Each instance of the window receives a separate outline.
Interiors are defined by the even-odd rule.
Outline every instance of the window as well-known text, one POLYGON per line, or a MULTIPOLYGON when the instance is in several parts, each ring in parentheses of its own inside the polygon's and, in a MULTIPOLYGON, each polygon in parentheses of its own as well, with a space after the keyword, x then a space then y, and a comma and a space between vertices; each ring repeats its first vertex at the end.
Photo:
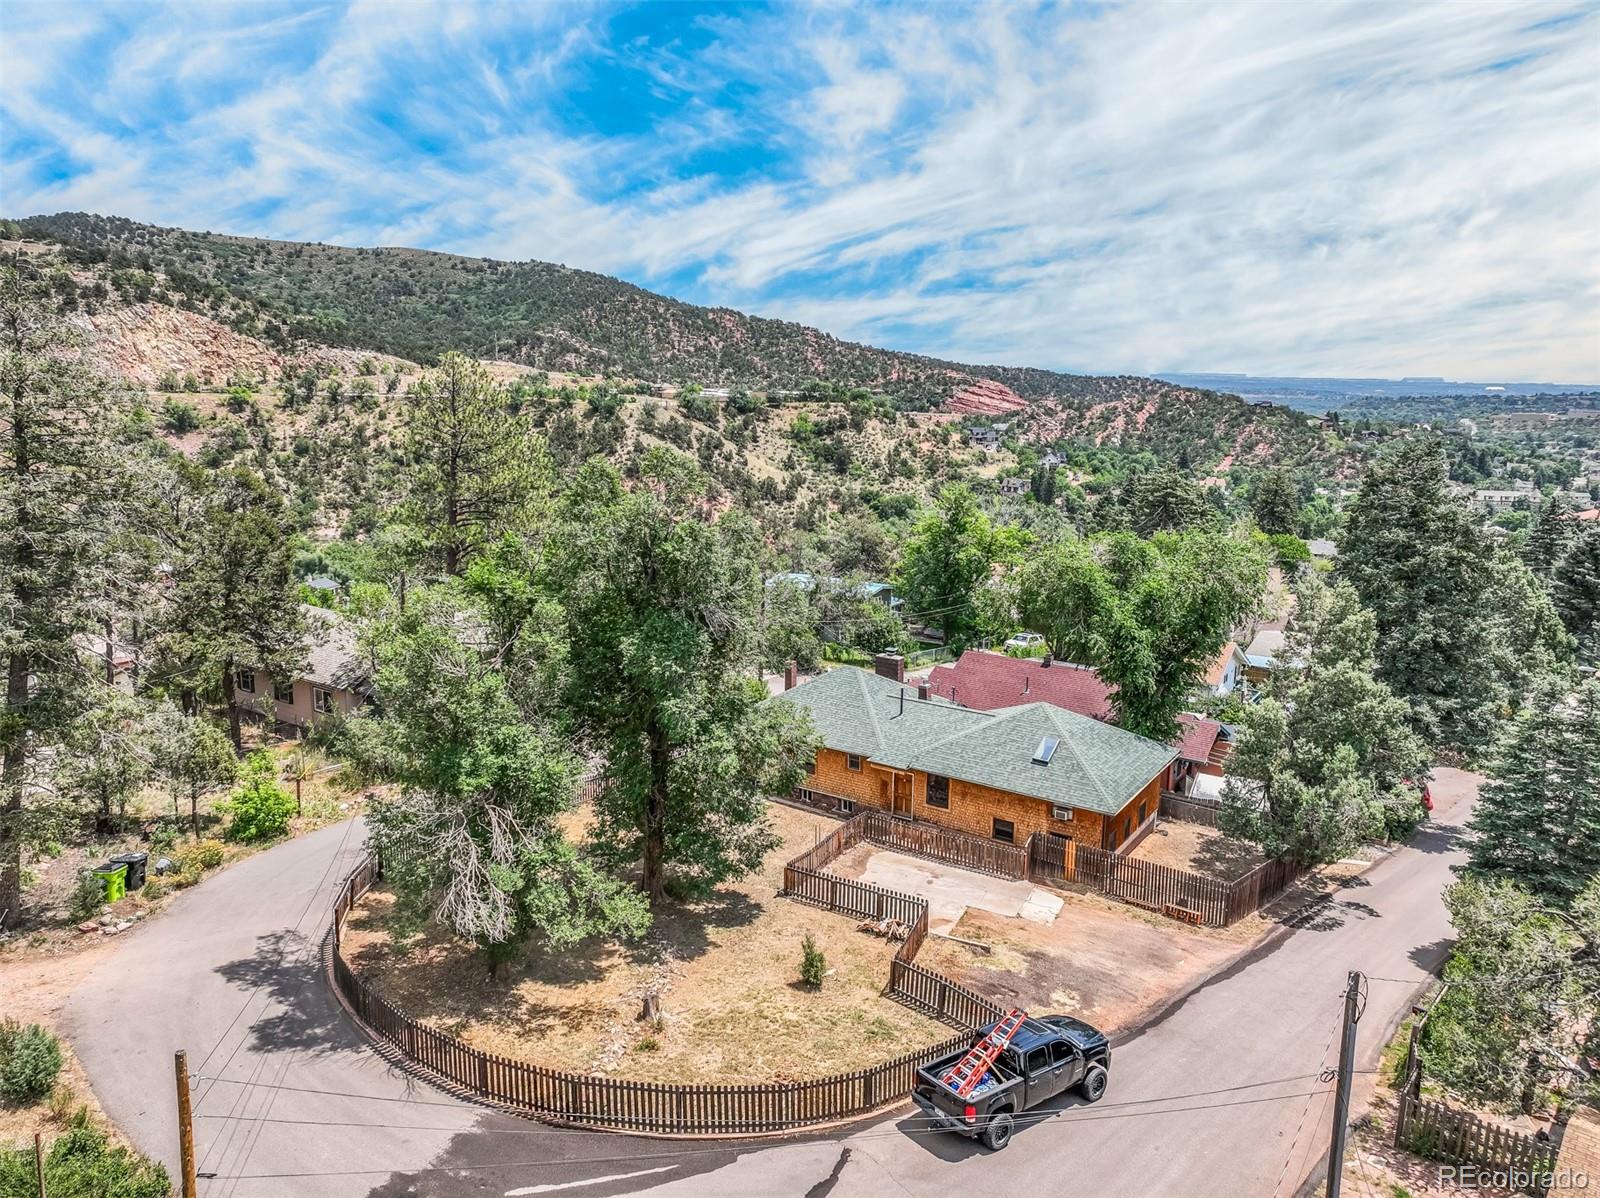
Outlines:
POLYGON ((323 688, 313 688, 313 703, 314 709, 318 714, 331 715, 336 714, 336 707, 333 692, 323 688))
POLYGON ((855 800, 846 798, 840 798, 838 804, 838 809, 843 813, 853 815, 856 811, 856 804, 855 800))
POLYGON ((807 774, 815 774, 817 767, 817 762, 814 756, 813 758, 807 761, 805 767, 807 774))
POLYGON ((1047 834, 1050 840, 1059 844, 1064 845, 1071 842, 1074 839, 1069 835, 1052 831, 1047 834))
POLYGON ((1146 817, 1147 802, 1141 802, 1138 808, 1137 821, 1141 826, 1144 822, 1146 817))
POLYGON ((926 802, 928 806, 947 809, 949 805, 949 778, 942 776, 929 774, 927 781, 926 802))
POLYGON ((1052 1064, 1059 1065, 1071 1060, 1075 1055, 1072 1045, 1064 1040, 1057 1040, 1050 1045, 1052 1064))
POLYGON ((862 767, 862 759, 859 755, 853 754, 847 754, 846 764, 848 769, 859 772, 862 767))
POLYGON ((294 685, 292 680, 275 680, 273 687, 274 699, 280 702, 289 703, 294 702, 294 685))
POLYGON ((992 838, 1005 843, 1014 843, 1015 833, 1013 822, 996 818, 993 822, 992 838))
POLYGON ((1041 741, 1032 759, 1034 763, 1044 765, 1049 764, 1060 742, 1059 737, 1049 736, 1044 736, 1041 741))
POLYGON ((247 669, 239 669, 236 673, 236 685, 239 690, 249 693, 255 693, 255 674, 253 670, 247 669))
POLYGON ((1030 1075, 1047 1071, 1051 1066, 1049 1047, 1039 1047, 1028 1054, 1026 1064, 1027 1071, 1030 1075))

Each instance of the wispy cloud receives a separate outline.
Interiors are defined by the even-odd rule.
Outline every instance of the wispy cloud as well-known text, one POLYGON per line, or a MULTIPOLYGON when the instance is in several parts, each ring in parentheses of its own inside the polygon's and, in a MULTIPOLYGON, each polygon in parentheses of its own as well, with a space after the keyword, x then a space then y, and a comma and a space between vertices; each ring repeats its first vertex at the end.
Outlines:
POLYGON ((691 8, 421 3, 103 5, 8 0, 0 49, 0 206, 10 215, 75 207, 190 227, 352 243, 407 244, 494 256, 543 258, 618 274, 687 298, 816 323, 842 335, 965 359, 1100 370, 1411 374, 1591 381, 1600 376, 1600 11, 1588 3, 1364 4, 691 8))

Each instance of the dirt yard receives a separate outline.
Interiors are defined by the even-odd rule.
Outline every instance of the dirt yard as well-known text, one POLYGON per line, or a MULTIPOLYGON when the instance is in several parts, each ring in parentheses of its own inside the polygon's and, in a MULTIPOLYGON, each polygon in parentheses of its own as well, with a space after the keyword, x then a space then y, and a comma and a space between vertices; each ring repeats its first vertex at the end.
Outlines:
POLYGON ((1132 852, 1132 859, 1146 861, 1226 881, 1241 877, 1267 860, 1257 846, 1227 837, 1218 831, 1198 824, 1164 819, 1157 824, 1132 852))
POLYGON ((961 982, 1004 1006, 1015 1005, 1042 1012, 1063 1012, 1079 1016, 1111 1035, 1137 1026, 1173 998, 1234 957, 1242 948, 1239 938, 1223 931, 1190 927, 1092 894, 1066 894, 1061 912, 1048 924, 969 907, 950 934, 989 946, 989 954, 955 941, 929 936, 916 962, 961 982))
POLYGON ((406 945, 395 944, 385 923, 392 897, 376 891, 352 914, 345 936, 345 953, 359 972, 405 1011, 484 1049, 549 1065, 638 1080, 723 1081, 809 1078, 854 1068, 946 1039, 950 1030, 881 996, 893 949, 882 939, 855 931, 855 920, 777 898, 783 863, 838 825, 825 817, 774 803, 768 811, 784 845, 769 854, 760 873, 721 890, 706 902, 674 907, 636 947, 594 943, 557 957, 529 953, 499 981, 489 981, 479 954, 437 929, 406 945), (798 981, 802 936, 811 931, 832 972, 815 992, 798 981), (658 991, 663 1015, 658 1027, 639 1021, 643 994, 658 991))

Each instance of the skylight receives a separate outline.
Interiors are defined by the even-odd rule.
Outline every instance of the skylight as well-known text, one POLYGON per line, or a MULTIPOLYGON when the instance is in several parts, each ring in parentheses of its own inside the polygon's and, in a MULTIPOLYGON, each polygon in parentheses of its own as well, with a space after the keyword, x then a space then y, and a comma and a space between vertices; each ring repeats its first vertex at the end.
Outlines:
POLYGON ((1035 764, 1048 765, 1060 741, 1058 737, 1046 736, 1041 741, 1032 759, 1035 764))

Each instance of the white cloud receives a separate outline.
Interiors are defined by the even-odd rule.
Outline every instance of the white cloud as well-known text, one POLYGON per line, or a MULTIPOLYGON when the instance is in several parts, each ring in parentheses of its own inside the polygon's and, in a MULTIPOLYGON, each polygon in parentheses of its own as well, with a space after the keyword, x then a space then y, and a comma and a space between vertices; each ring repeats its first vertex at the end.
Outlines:
POLYGON ((110 54, 111 70, 62 97, 91 40, 115 35, 111 8, 68 23, 28 4, 0 48, 8 136, 3 205, 10 214, 76 206, 191 227, 545 258, 617 273, 697 299, 820 324, 836 333, 954 357, 1102 371, 1176 369, 1600 381, 1600 15, 1587 5, 1125 5, 1092 10, 781 8, 769 17, 709 19, 710 45, 670 37, 614 47, 597 9, 362 3, 343 9, 152 9, 110 54), (603 137, 570 114, 631 73, 647 77, 655 115, 646 131, 603 137), (704 155, 755 148, 773 159, 766 177, 731 175, 704 155), (64 151, 73 167, 60 178, 40 144, 64 151))

